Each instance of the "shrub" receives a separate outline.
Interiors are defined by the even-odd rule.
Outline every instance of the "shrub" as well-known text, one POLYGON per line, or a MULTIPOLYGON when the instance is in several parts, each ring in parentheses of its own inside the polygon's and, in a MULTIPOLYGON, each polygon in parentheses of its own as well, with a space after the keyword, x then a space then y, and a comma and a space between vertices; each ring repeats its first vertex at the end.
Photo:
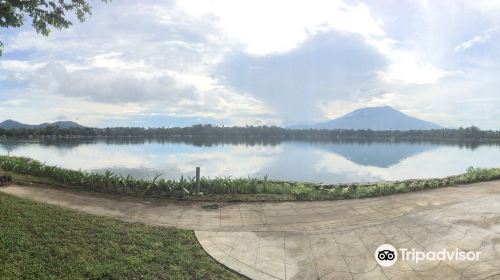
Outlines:
MULTIPOLYGON (((292 195, 296 200, 330 199, 362 198, 427 189, 467 183, 500 179, 500 168, 477 168, 469 167, 464 174, 437 179, 425 179, 375 183, 330 185, 326 186, 318 184, 274 181, 268 180, 267 176, 263 179, 245 178, 217 177, 213 179, 202 177, 200 183, 201 190, 206 194, 252 194, 263 193, 283 195, 292 195)), ((195 180, 191 177, 182 177, 178 180, 163 179, 158 176, 151 180, 135 179, 130 176, 125 177, 107 171, 103 174, 82 171, 70 170, 55 166, 49 166, 30 158, 18 157, 0 156, 0 169, 15 173, 50 178, 66 186, 86 189, 91 191, 182 198, 195 192, 195 180)))

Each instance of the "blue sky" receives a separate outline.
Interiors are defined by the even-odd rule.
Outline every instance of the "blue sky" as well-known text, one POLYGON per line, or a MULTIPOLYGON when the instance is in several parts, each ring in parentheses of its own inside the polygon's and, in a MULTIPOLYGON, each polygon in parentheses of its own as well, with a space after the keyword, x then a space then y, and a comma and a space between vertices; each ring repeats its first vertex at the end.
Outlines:
POLYGON ((86 22, 61 31, 54 30, 48 38, 36 34, 29 25, 19 29, 0 29, 0 37, 5 45, 4 54, 0 59, 0 119, 15 119, 29 124, 62 120, 74 120, 85 125, 98 126, 126 125, 149 126, 190 125, 196 123, 216 123, 228 125, 309 123, 338 117, 360 107, 390 105, 410 115, 451 127, 475 125, 487 129, 500 129, 500 59, 500 0, 404 1, 350 1, 320 0, 301 1, 171 0, 142 1, 122 0, 106 4, 93 0, 93 15, 86 22))

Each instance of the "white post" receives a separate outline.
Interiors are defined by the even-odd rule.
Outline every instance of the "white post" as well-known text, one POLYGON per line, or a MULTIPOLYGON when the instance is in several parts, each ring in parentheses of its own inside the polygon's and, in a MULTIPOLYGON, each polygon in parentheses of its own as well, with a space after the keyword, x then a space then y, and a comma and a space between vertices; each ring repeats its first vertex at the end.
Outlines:
POLYGON ((199 194, 200 192, 200 167, 196 167, 196 194, 199 194))

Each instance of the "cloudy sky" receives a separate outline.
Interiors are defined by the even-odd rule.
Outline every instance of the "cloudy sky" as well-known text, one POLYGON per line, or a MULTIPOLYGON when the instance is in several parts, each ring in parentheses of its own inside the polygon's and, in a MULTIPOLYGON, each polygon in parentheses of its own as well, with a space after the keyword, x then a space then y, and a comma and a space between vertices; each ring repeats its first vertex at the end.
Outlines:
POLYGON ((212 123, 231 125, 308 123, 334 118, 361 107, 389 105, 411 115, 451 127, 475 125, 487 129, 500 129, 500 0, 403 1, 399 0, 361 1, 309 0, 305 1, 267 0, 240 1, 232 0, 119 0, 106 4, 94 1, 93 16, 84 23, 77 23, 70 29, 52 32, 48 39, 36 34, 28 24, 20 29, 0 29, 0 37, 5 45, 4 54, 0 59, 0 119, 14 119, 28 123, 62 120, 73 120, 85 125, 98 126, 167 126, 212 123))

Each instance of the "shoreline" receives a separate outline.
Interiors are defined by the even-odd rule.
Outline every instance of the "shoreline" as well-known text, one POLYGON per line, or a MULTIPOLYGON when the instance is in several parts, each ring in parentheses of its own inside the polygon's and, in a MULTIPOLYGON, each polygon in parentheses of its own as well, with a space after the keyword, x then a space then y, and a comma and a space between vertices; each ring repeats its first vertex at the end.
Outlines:
POLYGON ((366 183, 330 184, 319 184, 303 182, 291 182, 251 178, 216 178, 212 179, 203 177, 200 180, 200 190, 204 195, 196 195, 195 179, 182 177, 177 180, 156 179, 151 180, 135 179, 130 176, 126 177, 114 174, 108 171, 103 174, 72 170, 44 164, 38 161, 28 158, 4 156, 0 156, 0 172, 11 174, 14 182, 19 182, 52 185, 75 189, 81 189, 95 192, 157 197, 163 197, 182 200, 233 201, 291 201, 302 200, 306 201, 321 200, 334 200, 371 197, 458 185, 495 180, 500 178, 500 168, 468 168, 465 173, 441 178, 415 179, 366 183))

